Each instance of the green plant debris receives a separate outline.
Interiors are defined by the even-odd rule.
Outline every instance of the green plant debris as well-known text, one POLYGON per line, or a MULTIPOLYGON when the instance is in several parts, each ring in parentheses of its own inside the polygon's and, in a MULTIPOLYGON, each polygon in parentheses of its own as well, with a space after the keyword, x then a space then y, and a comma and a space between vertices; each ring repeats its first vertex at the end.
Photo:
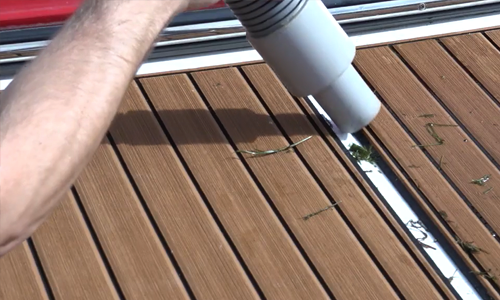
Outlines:
POLYGON ((292 149, 302 143, 313 137, 311 136, 305 138, 304 139, 292 144, 278 149, 268 150, 260 150, 256 149, 250 150, 237 150, 238 153, 244 153, 253 155, 255 157, 260 156, 264 156, 281 152, 284 152, 292 149))
POLYGON ((373 165, 375 165, 375 159, 373 149, 371 145, 367 147, 360 146, 356 144, 351 144, 349 148, 349 150, 356 161, 360 162, 361 161, 365 161, 373 165))
POLYGON ((423 118, 430 118, 435 117, 435 114, 421 114, 423 115, 419 115, 418 117, 423 118))
POLYGON ((428 133, 433 137, 436 142, 436 143, 431 144, 415 145, 411 147, 419 147, 426 148, 424 147, 443 145, 445 140, 440 137, 435 131, 435 127, 458 127, 458 125, 450 124, 427 123, 426 125, 425 123, 425 127, 428 133))
POLYGON ((457 237, 456 240, 457 244, 466 252, 469 254, 477 253, 482 252, 489 254, 489 253, 477 246, 472 242, 468 242, 464 241, 457 237))
POLYGON ((492 274, 491 273, 491 269, 487 270, 489 271, 472 271, 470 272, 477 276, 481 276, 489 280, 497 281, 498 280, 496 276, 492 274))
POLYGON ((442 170, 443 160, 444 159, 444 155, 443 154, 440 158, 439 162, 439 166, 438 164, 440 170, 442 170))
POLYGON ((473 184, 475 184, 480 186, 484 186, 486 183, 491 177, 491 175, 484 175, 484 176, 478 179, 475 179, 470 182, 473 184))
POLYGON ((313 217, 332 208, 340 204, 342 202, 340 201, 333 204, 329 205, 328 206, 317 211, 309 214, 303 217, 302 219, 306 221, 312 217, 313 217))
POLYGON ((451 276, 447 278, 450 284, 452 282, 455 277, 455 275, 458 271, 458 269, 456 269, 452 275, 453 276, 451 276))
POLYGON ((490 187, 484 191, 483 194, 488 194, 490 192, 492 192, 490 191, 494 188, 492 187, 490 187))
POLYGON ((449 223, 454 223, 454 221, 448 219, 448 214, 443 210, 442 210, 438 212, 441 216, 443 219, 444 220, 449 223))

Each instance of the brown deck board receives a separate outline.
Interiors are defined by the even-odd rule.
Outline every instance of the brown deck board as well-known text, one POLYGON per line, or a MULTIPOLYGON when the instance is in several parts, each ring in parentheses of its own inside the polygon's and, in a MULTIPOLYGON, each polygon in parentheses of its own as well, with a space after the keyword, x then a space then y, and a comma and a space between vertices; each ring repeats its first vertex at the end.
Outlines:
POLYGON ((494 125, 500 120, 500 108, 468 75, 443 49, 436 41, 432 40, 419 41, 421 42, 403 44, 395 46, 396 49, 408 63, 446 106, 477 140, 491 155, 496 162, 500 165, 500 127, 494 125))
MULTIPOLYGON (((251 158, 245 159, 306 252, 338 299, 393 299, 396 295, 386 280, 365 251, 350 229, 335 210, 329 211, 305 222, 301 217, 327 206, 331 203, 296 155, 289 153, 281 155, 270 155, 257 159, 251 158)), ((198 72, 193 74, 197 83, 231 137, 235 142, 238 149, 272 149, 281 147, 287 143, 242 77, 236 68, 228 68, 219 70, 198 72), (223 113, 234 109, 245 110, 246 114, 234 115, 223 113), (257 122, 264 119, 269 122, 257 122)))
MULTIPOLYGON (((455 124, 453 120, 432 96, 418 81, 390 49, 386 47, 359 51, 357 58, 357 65, 391 109, 418 140, 422 145, 437 143, 426 130, 425 124, 431 122, 438 124, 455 124), (435 114, 435 118, 423 118, 417 116, 430 113, 435 114)), ((442 156, 445 162, 442 166, 443 173, 448 175, 453 182, 495 230, 500 232, 500 208, 497 204, 500 191, 500 172, 478 147, 472 142, 460 127, 436 127, 436 131, 445 141, 444 145, 425 147, 425 149, 437 164, 442 156), (471 180, 484 176, 491 173, 492 177, 488 182, 488 186, 497 187, 486 194, 482 194, 486 188, 471 184, 471 180)), ((409 153, 423 150, 408 144, 405 151, 409 153)), ((391 130, 388 126, 385 130, 391 130)))
POLYGON ((228 142, 187 76, 183 74, 161 77, 155 77, 141 80, 152 102, 158 111, 162 120, 205 194, 251 272, 267 298, 288 300, 297 299, 328 299, 327 295, 300 253, 265 199, 228 142))
MULTIPOLYGON (((325 143, 316 132, 315 138, 302 145, 300 153, 304 156, 305 160, 333 198, 343 203, 341 208, 375 256, 401 291, 406 299, 440 299, 441 297, 438 292, 406 250, 403 245, 397 238, 360 189, 325 143)), ((285 131, 292 140, 300 140, 306 138, 307 134, 293 134, 301 129, 310 132, 315 132, 314 128, 283 86, 267 65, 263 64, 243 67, 244 71, 248 76, 262 98, 285 131), (290 118, 291 115, 296 115, 294 119, 290 118)))
POLYGON ((485 33, 493 42, 498 47, 500 47, 500 30, 491 30, 493 31, 488 31, 485 33))
POLYGON ((0 259, 0 299, 17 300, 24 300, 28 299, 33 300, 48 300, 48 297, 42 282, 29 248, 27 242, 24 242, 0 259))
POLYGON ((72 194, 66 196, 47 221, 43 223, 33 236, 33 241, 53 292, 56 299, 92 299, 99 300, 118 299, 118 296, 106 270, 78 207, 72 194))
MULTIPOLYGON (((0 260, 1 299, 141 299, 223 300, 376 299, 458 299, 451 283, 435 267, 420 244, 393 212, 379 187, 367 181, 367 177, 322 118, 314 114, 305 99, 292 98, 268 66, 262 62, 246 63, 141 76, 132 83, 109 134, 75 184, 75 190, 32 237, 33 244, 25 243, 0 260), (255 158, 236 150, 279 148, 309 136, 313 137, 291 151, 255 158), (335 202, 340 204, 306 220, 302 218, 335 202)), ((470 271, 487 271, 500 278, 500 240, 491 234, 500 232, 499 103, 500 30, 480 31, 469 34, 435 37, 357 50, 355 64, 382 101, 383 107, 375 121, 359 133, 380 155, 379 162, 413 207, 419 206, 419 218, 427 218, 435 236, 454 259, 462 261, 462 273, 471 278, 470 271), (423 125, 430 122, 441 124, 459 123, 457 127, 437 127, 436 131, 445 141, 442 146, 412 147, 415 143, 427 144, 436 142, 423 125), (487 251, 468 255, 456 242, 456 238, 472 242, 487 251), (487 174, 493 175, 484 187, 469 182, 487 174), (436 114, 431 118, 422 118, 421 114, 436 114)), ((481 294, 500 300, 500 283, 479 276, 473 283, 481 294)))
POLYGON ((162 299, 165 295, 169 295, 169 299, 189 299, 188 295, 179 278, 171 262, 165 252, 132 188, 129 183, 112 148, 106 140, 99 148, 90 163, 79 178, 75 185, 79 195, 86 210, 123 293, 127 299, 162 299))
MULTIPOLYGON (((491 43, 486 38, 482 33, 475 33, 443 38, 441 40, 443 43, 473 75, 478 81, 482 83, 487 90, 494 96, 498 105, 500 98, 500 51, 491 43)), ((500 120, 492 125, 497 127, 497 132, 500 131, 500 120)))
POLYGON ((137 86, 133 84, 127 94, 126 99, 120 109, 120 114, 125 117, 117 119, 112 128, 111 132, 130 171, 170 247, 197 299, 258 299, 257 294, 204 203, 145 101, 137 86))

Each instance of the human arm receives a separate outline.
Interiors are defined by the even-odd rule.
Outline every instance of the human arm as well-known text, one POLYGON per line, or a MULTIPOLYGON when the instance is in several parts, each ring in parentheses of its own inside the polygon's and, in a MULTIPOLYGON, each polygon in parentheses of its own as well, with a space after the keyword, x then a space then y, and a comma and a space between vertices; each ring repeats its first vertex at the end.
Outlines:
POLYGON ((47 47, 40 53, 36 59, 20 72, 0 96, 0 257, 29 237, 48 216, 91 158, 105 134, 136 71, 159 33, 174 16, 189 7, 200 7, 217 1, 213 0, 86 0, 47 47))

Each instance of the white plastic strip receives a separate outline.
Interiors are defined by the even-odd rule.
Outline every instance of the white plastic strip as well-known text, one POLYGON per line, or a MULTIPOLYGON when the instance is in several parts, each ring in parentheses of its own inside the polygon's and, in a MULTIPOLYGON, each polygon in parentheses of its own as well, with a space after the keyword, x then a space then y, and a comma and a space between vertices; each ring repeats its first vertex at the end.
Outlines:
POLYGON ((0 90, 2 90, 6 89, 6 88, 10 83, 13 80, 11 79, 6 79, 4 80, 0 80, 0 90))

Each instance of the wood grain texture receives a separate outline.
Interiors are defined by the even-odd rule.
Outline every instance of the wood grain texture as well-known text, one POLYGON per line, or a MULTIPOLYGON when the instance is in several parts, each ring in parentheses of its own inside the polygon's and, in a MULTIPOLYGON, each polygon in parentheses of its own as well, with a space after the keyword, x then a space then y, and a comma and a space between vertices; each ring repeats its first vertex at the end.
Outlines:
POLYGON ((423 249, 419 244, 418 248, 410 236, 393 214, 382 200, 361 174, 348 156, 341 147, 335 140, 332 134, 316 115, 306 100, 300 97, 297 102, 306 112, 306 113, 313 121, 321 131, 328 144, 340 157, 345 164, 353 173, 367 192, 379 209, 397 232, 400 238, 409 248, 416 257, 420 263, 427 271, 449 299, 454 299, 455 297, 447 283, 444 282, 443 274, 437 272, 422 253, 423 249))
MULTIPOLYGON (((413 191, 413 196, 444 235, 449 243, 453 245, 456 251, 460 254, 471 270, 479 270, 468 256, 456 242, 455 235, 465 241, 472 241, 491 254, 480 253, 472 254, 484 269, 491 269, 496 276, 500 276, 500 245, 481 222, 474 214, 460 196, 427 158, 422 151, 411 151, 407 150, 414 142, 384 106, 379 114, 369 127, 380 140, 394 158, 430 203, 430 207, 418 193, 414 192, 413 188, 390 159, 371 136, 366 129, 365 133, 370 141, 384 157, 397 175, 399 172, 399 180, 404 183, 409 191, 413 191), (446 212, 446 219, 439 215, 439 211, 446 212), (454 232, 449 232, 443 223, 451 227, 454 232)), ((497 294, 492 286, 484 278, 480 278, 491 294, 497 294)))
POLYGON ((72 194, 68 193, 48 218, 33 235, 33 241, 54 295, 56 299, 92 299, 99 300, 118 299, 118 296, 106 270, 79 209, 72 194))
MULTIPOLYGON (((333 198, 342 202, 342 210, 359 233, 362 239, 366 243, 382 266, 398 287, 406 299, 442 299, 439 293, 407 251, 367 198, 356 184, 353 179, 324 141, 316 132, 317 137, 303 144, 300 152, 304 157, 306 161, 333 198)), ((307 134, 293 134, 300 129, 312 132, 316 131, 297 104, 267 65, 263 64, 243 67, 243 69, 270 110, 289 137, 293 140, 300 140, 306 138, 307 134), (296 115, 296 119, 287 118, 286 115, 296 115)))
POLYGON ((329 298, 265 199, 228 142, 214 119, 187 76, 183 74, 141 80, 151 100, 189 167, 241 255, 267 299, 281 299, 285 300, 304 299, 329 299, 329 298))
POLYGON ((398 45, 394 47, 444 104, 468 130, 475 138, 490 154, 496 162, 500 164, 500 125, 500 108, 469 76, 435 40, 427 40, 418 42, 398 45))
POLYGON ((0 258, 0 299, 4 300, 24 300, 28 299, 33 300, 48 300, 48 297, 42 282, 27 242, 23 242, 8 253, 0 258))
MULTIPOLYGON (((393 299, 397 296, 350 229, 336 210, 331 210, 305 221, 301 217, 326 207, 331 203, 295 153, 280 153, 257 158, 248 158, 246 161, 272 200, 274 204, 337 299, 393 299)), ((235 67, 211 71, 196 72, 193 76, 213 109, 236 145, 238 149, 274 149, 289 144, 282 135, 235 67), (243 110, 247 112, 238 115, 223 113, 232 110, 243 110)), ((302 151, 302 144, 297 148, 302 151)))
POLYGON ((111 130, 112 135, 136 183, 160 229, 183 272, 197 299, 229 300, 234 299, 257 299, 258 295, 246 275, 189 177, 140 92, 137 86, 134 82, 129 89, 111 130))
MULTIPOLYGON (((446 47, 467 69, 495 98, 497 105, 500 103, 500 51, 486 39, 484 35, 480 33, 476 33, 474 34, 469 34, 442 38, 441 41, 446 47)), ((497 122, 492 124, 500 131, 500 120, 496 120, 497 122)))
POLYGON ((119 284, 127 300, 164 299, 166 294, 171 299, 189 299, 187 294, 173 266, 152 227, 113 150, 105 138, 93 158, 79 177, 75 185, 79 195, 119 284))
MULTIPOLYGON (((418 81, 405 66, 389 48, 384 47, 358 51, 356 65, 396 115, 418 140, 418 144, 431 144, 436 142, 427 131, 425 124, 431 122, 438 124, 454 124, 453 120, 425 88, 418 81), (434 118, 422 118, 417 116, 430 113, 435 114, 434 118)), ((444 145, 425 147, 425 151, 432 157, 435 164, 443 157, 442 172, 447 175, 497 233, 500 232, 500 208, 497 204, 500 200, 500 172, 476 145, 470 141, 464 131, 459 127, 437 127, 436 131, 441 138, 445 140, 444 145), (491 173, 491 178, 485 187, 471 184, 472 180, 483 176, 491 173), (489 193, 484 194, 486 187, 495 187, 489 193)), ((406 144, 401 150, 413 155, 424 150, 410 144, 406 144)), ((390 124, 384 124, 386 131, 391 129, 390 124)))
POLYGON ((500 30, 493 30, 485 33, 495 44, 496 46, 500 48, 500 30))

